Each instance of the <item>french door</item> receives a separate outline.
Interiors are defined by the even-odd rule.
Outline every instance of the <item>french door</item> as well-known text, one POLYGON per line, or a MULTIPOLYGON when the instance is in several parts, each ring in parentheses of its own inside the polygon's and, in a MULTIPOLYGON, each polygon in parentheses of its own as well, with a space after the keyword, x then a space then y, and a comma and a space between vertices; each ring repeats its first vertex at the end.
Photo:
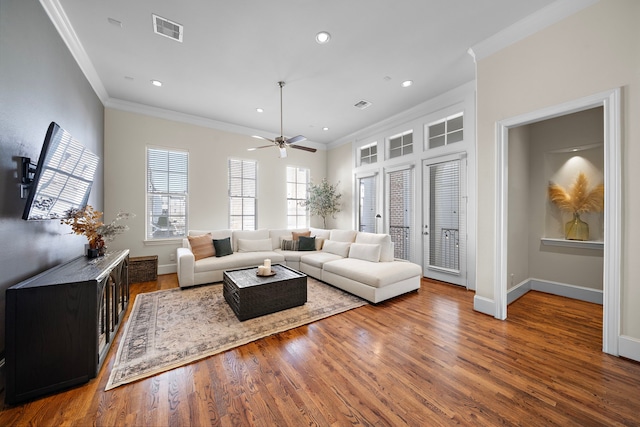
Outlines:
POLYGON ((358 178, 358 227, 359 231, 375 233, 383 231, 377 229, 378 225, 376 221, 377 211, 377 202, 376 197, 377 189, 376 180, 377 176, 374 175, 358 178))
POLYGON ((466 180, 466 158, 457 156, 453 158, 425 160, 423 164, 423 221, 422 238, 424 259, 423 264, 423 276, 467 287, 466 266, 466 188, 464 184, 466 180))
POLYGON ((393 170, 387 172, 386 188, 387 206, 388 206, 387 217, 388 232, 394 245, 394 257, 399 259, 412 260, 413 252, 413 191, 414 171, 413 167, 404 167, 393 170))

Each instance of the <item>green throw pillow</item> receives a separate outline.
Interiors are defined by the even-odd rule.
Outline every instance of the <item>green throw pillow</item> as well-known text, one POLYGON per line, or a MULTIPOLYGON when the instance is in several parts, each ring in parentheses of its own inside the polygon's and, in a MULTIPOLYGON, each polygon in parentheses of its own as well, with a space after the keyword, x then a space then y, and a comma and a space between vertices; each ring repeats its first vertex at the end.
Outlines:
POLYGON ((234 252, 233 251, 231 246, 231 242, 229 237, 223 239, 213 239, 213 243, 215 250, 215 256, 220 257, 230 255, 234 252))
POLYGON ((311 237, 299 236, 298 250, 301 251, 314 251, 316 250, 315 245, 315 236, 311 237))

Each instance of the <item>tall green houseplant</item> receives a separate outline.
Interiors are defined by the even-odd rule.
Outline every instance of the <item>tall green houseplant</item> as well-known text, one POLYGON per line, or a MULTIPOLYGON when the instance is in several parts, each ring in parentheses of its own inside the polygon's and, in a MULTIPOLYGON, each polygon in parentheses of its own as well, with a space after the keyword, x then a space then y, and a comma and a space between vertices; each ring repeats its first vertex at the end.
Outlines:
POLYGON ((340 204, 341 195, 337 190, 339 182, 334 185, 329 184, 324 177, 319 185, 311 183, 309 185, 307 200, 301 202, 301 205, 307 208, 312 215, 316 215, 322 217, 323 219, 324 228, 327 229, 327 217, 334 217, 335 214, 341 211, 340 204))

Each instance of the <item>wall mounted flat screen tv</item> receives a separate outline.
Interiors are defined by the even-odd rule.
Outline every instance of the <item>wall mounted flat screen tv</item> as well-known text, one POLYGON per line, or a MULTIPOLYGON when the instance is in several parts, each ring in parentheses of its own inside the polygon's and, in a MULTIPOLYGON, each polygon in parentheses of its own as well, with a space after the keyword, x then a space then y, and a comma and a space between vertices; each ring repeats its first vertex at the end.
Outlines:
POLYGON ((79 142, 73 139, 70 134, 52 121, 47 131, 41 152, 30 187, 23 215, 23 220, 41 220, 66 218, 71 209, 81 209, 86 206, 99 162, 99 157, 90 151, 79 142))

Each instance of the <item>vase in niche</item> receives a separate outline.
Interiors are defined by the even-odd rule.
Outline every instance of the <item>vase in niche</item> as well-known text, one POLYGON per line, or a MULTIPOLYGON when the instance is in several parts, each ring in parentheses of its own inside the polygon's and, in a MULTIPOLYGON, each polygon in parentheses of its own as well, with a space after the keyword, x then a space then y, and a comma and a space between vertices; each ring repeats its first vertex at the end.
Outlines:
POLYGON ((580 219, 579 213, 575 212, 573 214, 573 219, 565 224, 565 239, 570 240, 574 240, 585 241, 589 239, 589 229, 588 224, 580 219))

